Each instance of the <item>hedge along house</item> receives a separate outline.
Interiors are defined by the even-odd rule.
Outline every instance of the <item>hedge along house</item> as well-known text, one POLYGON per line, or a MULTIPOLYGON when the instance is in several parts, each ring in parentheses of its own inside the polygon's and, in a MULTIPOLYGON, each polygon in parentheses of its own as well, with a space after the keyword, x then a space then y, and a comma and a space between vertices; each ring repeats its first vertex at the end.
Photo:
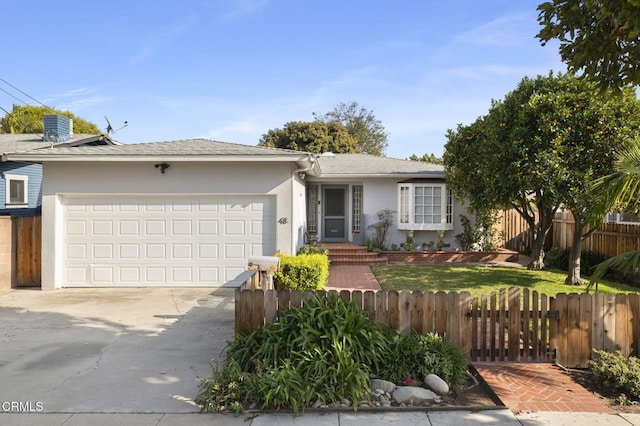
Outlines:
POLYGON ((400 246, 411 236, 417 245, 442 240, 447 246, 456 247, 455 235, 463 231, 459 218, 460 214, 469 215, 466 208, 446 186, 443 165, 360 154, 323 154, 318 157, 319 174, 307 178, 307 231, 311 239, 327 242, 350 242, 362 244, 373 235, 370 226, 377 222, 377 213, 382 210, 394 211, 394 224, 390 229, 386 244, 387 248, 394 244, 400 246))
POLYGON ((47 290, 63 287, 146 286, 222 286, 247 269, 249 257, 271 255, 277 251, 293 255, 305 242, 305 236, 317 236, 320 241, 363 243, 367 237, 367 226, 374 222, 378 210, 386 209, 397 211, 397 221, 391 230, 389 244, 405 242, 407 231, 412 231, 417 241, 437 240, 439 230, 447 242, 453 243, 455 232, 462 232, 454 216, 464 211, 445 188, 443 167, 437 165, 365 155, 319 155, 302 152, 195 139, 182 141, 91 147, 57 147, 7 155, 6 160, 43 164, 42 219, 42 289, 47 290))

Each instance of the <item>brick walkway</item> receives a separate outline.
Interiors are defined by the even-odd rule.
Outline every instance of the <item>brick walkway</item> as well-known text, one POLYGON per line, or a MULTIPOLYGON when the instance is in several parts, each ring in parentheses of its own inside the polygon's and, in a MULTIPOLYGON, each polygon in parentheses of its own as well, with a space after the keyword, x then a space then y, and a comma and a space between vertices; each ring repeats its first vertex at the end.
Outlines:
POLYGON ((607 413, 612 411, 599 398, 574 381, 560 368, 550 363, 487 363, 479 362, 473 364, 481 376, 504 404, 514 413, 529 411, 591 412, 607 413))
POLYGON ((357 265, 336 265, 330 267, 329 278, 324 290, 375 290, 373 291, 382 290, 369 266, 357 265))

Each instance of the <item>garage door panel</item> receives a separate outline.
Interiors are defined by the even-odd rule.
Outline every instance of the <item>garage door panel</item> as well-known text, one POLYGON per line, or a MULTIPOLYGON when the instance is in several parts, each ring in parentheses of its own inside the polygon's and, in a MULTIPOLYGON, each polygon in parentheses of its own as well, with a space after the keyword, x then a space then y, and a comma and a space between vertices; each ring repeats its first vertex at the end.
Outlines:
POLYGON ((249 256, 270 255, 275 252, 275 199, 270 197, 205 197, 64 197, 64 279, 67 286, 201 285, 216 286, 229 281, 246 269, 249 256))
POLYGON ((198 220, 198 236, 215 236, 219 235, 219 221, 215 220, 198 220))

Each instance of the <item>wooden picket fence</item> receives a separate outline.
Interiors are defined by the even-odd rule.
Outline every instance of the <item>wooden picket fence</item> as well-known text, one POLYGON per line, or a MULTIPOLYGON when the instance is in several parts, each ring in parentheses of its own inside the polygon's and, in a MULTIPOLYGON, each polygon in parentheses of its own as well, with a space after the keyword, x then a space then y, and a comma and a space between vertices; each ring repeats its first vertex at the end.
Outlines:
POLYGON ((593 349, 621 350, 623 354, 637 356, 640 339, 640 296, 636 294, 561 294, 551 297, 526 289, 503 289, 473 300, 468 292, 461 293, 392 291, 308 291, 246 290, 240 287, 235 294, 235 323, 237 332, 247 333, 277 319, 284 310, 299 307, 312 298, 334 294, 346 301, 352 301, 372 319, 387 327, 404 332, 428 333, 433 332, 447 336, 471 361, 554 361, 566 367, 585 367, 593 349))

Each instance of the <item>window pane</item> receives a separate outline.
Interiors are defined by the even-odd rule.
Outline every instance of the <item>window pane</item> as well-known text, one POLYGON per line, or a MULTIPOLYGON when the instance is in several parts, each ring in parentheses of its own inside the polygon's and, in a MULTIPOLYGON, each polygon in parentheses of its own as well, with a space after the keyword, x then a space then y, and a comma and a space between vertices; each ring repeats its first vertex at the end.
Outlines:
POLYGON ((424 190, 424 194, 427 195, 431 195, 432 193, 432 188, 430 187, 425 187, 424 190))
POLYGON ((424 205, 425 201, 425 197, 421 196, 416 196, 415 199, 415 204, 416 206, 420 205, 424 205))
POLYGON ((423 188, 421 187, 415 187, 415 195, 423 195, 423 188))
POLYGON ((439 187, 434 187, 433 190, 434 192, 432 193, 436 196, 440 196, 441 194, 441 188, 439 187))
POLYGON ((441 223, 442 219, 441 221, 441 215, 437 214, 439 215, 434 215, 433 218, 433 222, 431 223, 441 223))
POLYGON ((416 215, 414 219, 414 223, 423 223, 423 218, 422 216, 418 216, 416 215))
POLYGON ((9 203, 25 203, 24 196, 24 186, 25 182, 21 180, 9 180, 10 188, 10 198, 9 203))

